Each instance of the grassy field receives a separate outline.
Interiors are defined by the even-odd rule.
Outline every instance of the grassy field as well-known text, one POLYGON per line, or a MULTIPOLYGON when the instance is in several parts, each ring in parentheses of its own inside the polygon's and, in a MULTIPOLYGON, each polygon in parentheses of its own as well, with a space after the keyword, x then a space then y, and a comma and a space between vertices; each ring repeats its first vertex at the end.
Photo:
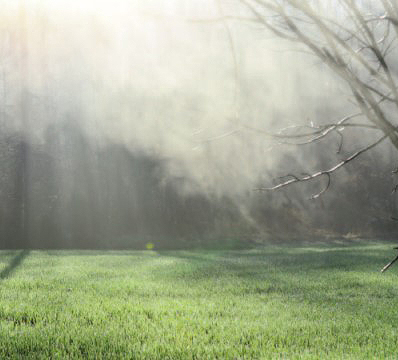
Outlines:
POLYGON ((138 359, 302 359, 351 359, 398 358, 398 265, 382 275, 379 269, 394 256, 390 245, 369 245, 341 247, 326 246, 310 247, 275 247, 238 251, 183 251, 167 252, 145 251, 0 251, 0 359, 40 358, 47 359, 83 358, 94 359, 109 358, 138 359))

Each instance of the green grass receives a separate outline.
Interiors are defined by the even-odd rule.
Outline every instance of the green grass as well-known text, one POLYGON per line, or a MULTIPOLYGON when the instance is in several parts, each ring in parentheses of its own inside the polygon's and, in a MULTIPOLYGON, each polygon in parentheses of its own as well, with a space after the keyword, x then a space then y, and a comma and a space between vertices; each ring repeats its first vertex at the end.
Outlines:
POLYGON ((173 252, 135 251, 0 251, 0 359, 42 358, 47 359, 84 358, 93 359, 110 358, 137 359, 327 359, 397 358, 398 334, 398 265, 382 275, 379 269, 394 256, 390 245, 369 245, 341 247, 322 246, 314 247, 268 247, 260 249, 233 251, 177 251, 173 252))

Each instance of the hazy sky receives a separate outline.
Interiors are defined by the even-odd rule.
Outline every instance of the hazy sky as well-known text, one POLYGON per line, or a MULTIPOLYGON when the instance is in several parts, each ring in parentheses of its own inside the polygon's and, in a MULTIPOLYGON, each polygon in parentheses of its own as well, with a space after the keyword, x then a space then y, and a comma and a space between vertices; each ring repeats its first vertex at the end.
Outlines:
MULTIPOLYGON (((167 159, 169 176, 185 177, 190 189, 218 194, 239 193, 251 190, 258 179, 269 169, 277 173, 274 167, 281 153, 279 148, 265 136, 247 131, 246 125, 270 131, 292 123, 307 123, 314 120, 318 111, 341 106, 341 100, 330 101, 340 89, 325 70, 314 58, 301 53, 271 36, 262 29, 243 22, 231 21, 227 23, 232 38, 235 54, 231 50, 231 44, 225 22, 195 22, 194 19, 210 19, 221 16, 216 1, 108 1, 63 1, 39 0, 35 1, 3 1, 1 43, 5 55, 1 64, 3 86, 11 89, 14 84, 29 89, 33 100, 29 102, 32 138, 39 142, 46 128, 53 122, 72 121, 77 122, 98 147, 111 142, 122 144, 133 150, 139 149, 167 159), (27 69, 22 77, 18 63, 24 40, 20 35, 21 23, 26 23, 27 69), (26 19, 21 21, 19 15, 23 3, 26 9, 26 19), (54 116, 48 116, 49 107, 54 109, 54 116)), ((238 2, 221 1, 223 14, 243 13, 238 2)), ((2 98, 5 105, 17 105, 18 93, 10 91, 2 98)), ((325 123, 330 119, 323 117, 325 123)))

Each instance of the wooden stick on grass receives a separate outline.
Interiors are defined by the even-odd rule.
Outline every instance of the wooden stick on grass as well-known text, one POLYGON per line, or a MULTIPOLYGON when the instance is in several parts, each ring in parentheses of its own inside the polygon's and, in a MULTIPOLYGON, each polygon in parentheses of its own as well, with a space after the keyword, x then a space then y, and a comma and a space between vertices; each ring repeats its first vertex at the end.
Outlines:
MULTIPOLYGON (((385 265, 381 271, 382 273, 389 269, 398 259, 398 254, 393 260, 386 265, 385 265)), ((394 247, 394 249, 398 249, 398 247, 394 247)))

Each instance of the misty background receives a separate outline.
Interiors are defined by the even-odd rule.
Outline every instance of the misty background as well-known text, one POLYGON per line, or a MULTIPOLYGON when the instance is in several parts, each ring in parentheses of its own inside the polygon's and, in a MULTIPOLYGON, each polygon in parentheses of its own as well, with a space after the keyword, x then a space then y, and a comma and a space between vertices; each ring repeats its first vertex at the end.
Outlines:
POLYGON ((276 38, 257 25, 237 20, 219 21, 223 15, 244 16, 245 12, 239 1, 83 1, 0 1, 0 247, 5 248, 37 247, 142 248, 149 242, 160 248, 254 243, 363 237, 392 237, 398 226, 390 217, 398 216, 393 190, 396 178, 390 173, 394 166, 395 152, 388 144, 364 155, 334 175, 330 189, 320 199, 308 200, 325 185, 321 179, 309 184, 297 184, 277 192, 257 192, 256 187, 272 185, 279 176, 295 173, 300 174, 330 167, 373 137, 372 132, 347 130, 340 154, 338 137, 304 147, 279 143, 267 134, 295 124, 336 122, 352 107, 343 84, 312 56, 276 38))

